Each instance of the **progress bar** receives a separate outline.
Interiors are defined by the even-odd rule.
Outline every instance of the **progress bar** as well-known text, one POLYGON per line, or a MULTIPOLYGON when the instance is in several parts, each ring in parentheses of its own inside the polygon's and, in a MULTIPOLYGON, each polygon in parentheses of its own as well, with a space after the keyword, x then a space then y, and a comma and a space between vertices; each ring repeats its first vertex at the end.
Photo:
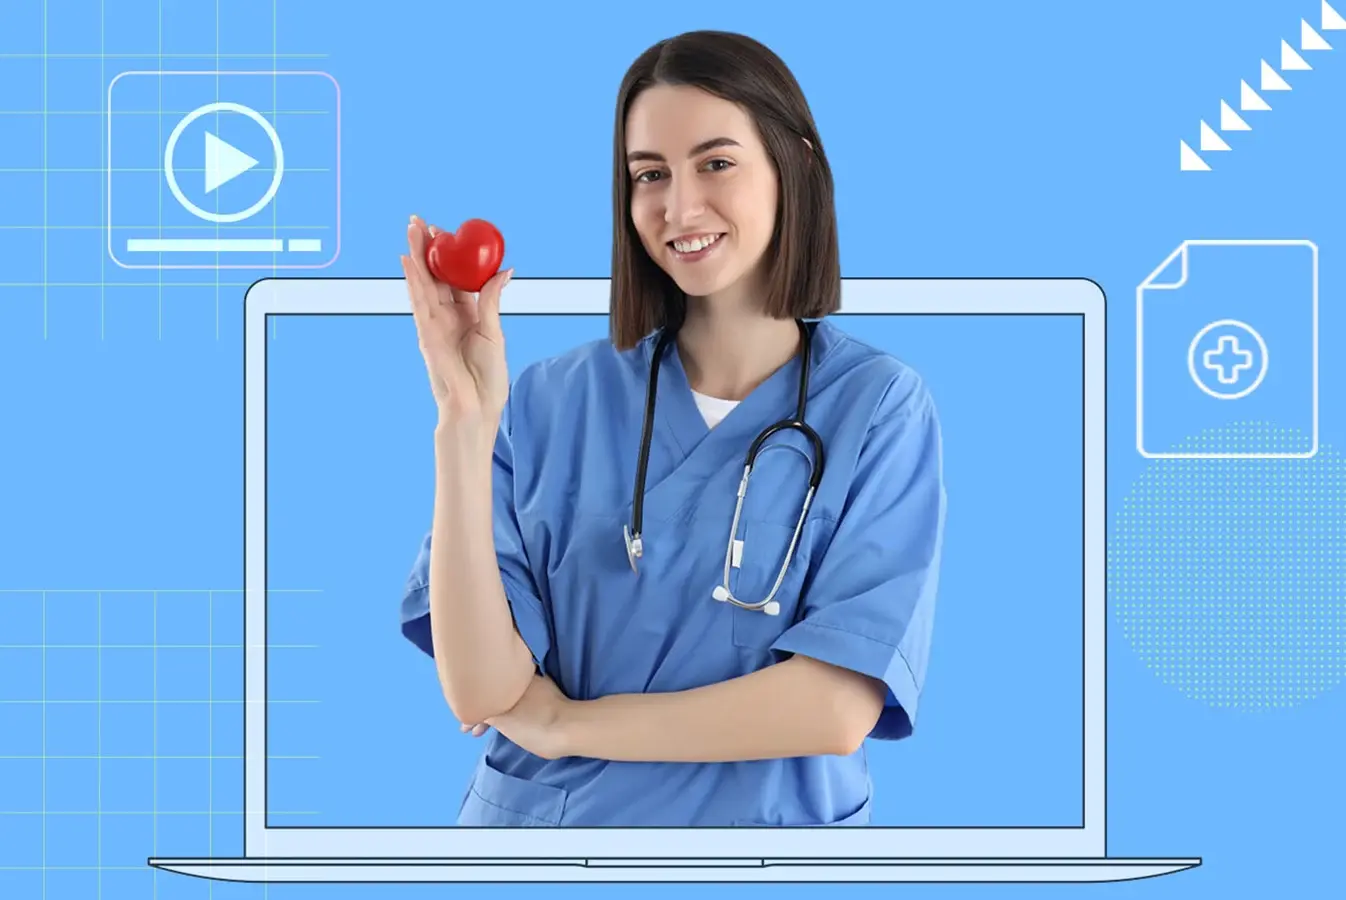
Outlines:
MULTIPOLYGON (((282 239, 127 239, 127 252, 283 252, 286 248, 286 241, 282 239)), ((292 252, 321 252, 321 239, 289 239, 287 248, 292 252)))

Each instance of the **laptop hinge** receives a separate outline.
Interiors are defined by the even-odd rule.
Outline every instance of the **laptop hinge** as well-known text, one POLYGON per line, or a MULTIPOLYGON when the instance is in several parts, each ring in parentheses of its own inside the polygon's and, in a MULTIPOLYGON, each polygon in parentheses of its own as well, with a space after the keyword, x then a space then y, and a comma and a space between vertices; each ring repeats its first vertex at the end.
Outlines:
POLYGON ((757 868, 765 866, 765 860, 761 858, 722 858, 700 859, 673 858, 590 858, 584 862, 586 867, 601 868, 668 868, 672 867, 705 868, 757 868))

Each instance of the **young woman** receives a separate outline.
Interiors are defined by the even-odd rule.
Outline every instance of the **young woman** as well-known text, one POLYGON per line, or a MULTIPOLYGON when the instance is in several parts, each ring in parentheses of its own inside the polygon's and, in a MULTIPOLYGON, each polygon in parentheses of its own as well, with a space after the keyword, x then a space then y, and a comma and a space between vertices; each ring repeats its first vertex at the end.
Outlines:
POLYGON ((832 176, 809 109, 791 73, 771 51, 745 36, 698 31, 661 42, 638 57, 621 84, 616 109, 611 336, 527 368, 509 385, 498 306, 511 272, 497 274, 474 299, 432 281, 422 258, 433 229, 413 216, 403 266, 437 408, 435 514, 402 599, 402 632, 434 660, 446 699, 465 730, 490 737, 458 816, 459 825, 675 826, 868 824, 872 790, 861 742, 910 735, 928 658, 945 511, 939 428, 930 394, 910 367, 848 335, 825 317, 839 308, 841 290, 832 176), (758 437, 783 420, 793 424, 765 434, 741 494, 750 449, 758 437))

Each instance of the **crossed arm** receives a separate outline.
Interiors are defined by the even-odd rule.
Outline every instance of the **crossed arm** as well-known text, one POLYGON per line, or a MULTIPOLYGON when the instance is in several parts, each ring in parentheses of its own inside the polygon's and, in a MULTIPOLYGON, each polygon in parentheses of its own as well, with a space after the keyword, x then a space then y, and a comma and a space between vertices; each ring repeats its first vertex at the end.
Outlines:
POLYGON ((780 663, 726 681, 680 692, 611 695, 588 701, 569 700, 546 676, 537 676, 511 711, 486 721, 511 740, 544 759, 576 756, 616 761, 723 762, 832 754, 847 755, 855 751, 876 724, 883 707, 887 687, 875 679, 798 654, 780 663))

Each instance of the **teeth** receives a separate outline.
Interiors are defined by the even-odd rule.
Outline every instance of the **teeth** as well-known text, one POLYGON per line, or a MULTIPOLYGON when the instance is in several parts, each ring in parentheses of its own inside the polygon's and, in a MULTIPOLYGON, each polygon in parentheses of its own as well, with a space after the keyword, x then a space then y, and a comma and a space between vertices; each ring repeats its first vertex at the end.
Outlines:
POLYGON ((705 236, 689 241, 674 241, 673 244, 676 250, 682 253, 689 253, 696 252, 714 243, 720 236, 705 236))

